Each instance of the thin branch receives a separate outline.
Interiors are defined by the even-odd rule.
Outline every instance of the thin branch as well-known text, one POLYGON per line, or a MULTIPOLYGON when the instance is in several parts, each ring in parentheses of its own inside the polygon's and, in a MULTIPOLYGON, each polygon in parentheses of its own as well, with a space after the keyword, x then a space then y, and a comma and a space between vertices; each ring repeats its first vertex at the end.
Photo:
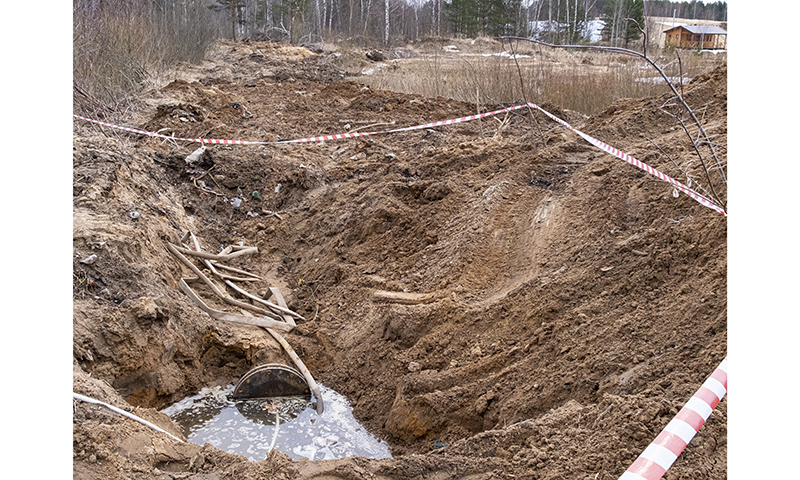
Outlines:
POLYGON ((643 54, 646 58, 647 56, 647 34, 645 31, 635 19, 631 18, 624 19, 633 22, 637 27, 642 34, 643 36, 643 54))
POLYGON ((534 154, 536 151, 536 145, 533 121, 534 117, 533 110, 530 103, 527 99, 525 92, 525 88, 523 78, 517 57, 514 51, 513 42, 509 41, 511 53, 517 69, 523 101, 526 103, 527 108, 529 112, 529 122, 531 130, 532 142, 534 154))
MULTIPOLYGON (((692 140, 691 143, 700 160, 712 193, 713 197, 719 201, 719 196, 716 191, 712 182, 710 175, 710 168, 706 164, 699 150, 698 145, 695 141, 692 140)), ((673 115, 668 112, 664 112, 672 116, 676 119, 683 129, 685 133, 691 141, 692 138, 690 133, 682 118, 676 115, 673 115)), ((722 207, 725 207, 724 203, 722 207)))

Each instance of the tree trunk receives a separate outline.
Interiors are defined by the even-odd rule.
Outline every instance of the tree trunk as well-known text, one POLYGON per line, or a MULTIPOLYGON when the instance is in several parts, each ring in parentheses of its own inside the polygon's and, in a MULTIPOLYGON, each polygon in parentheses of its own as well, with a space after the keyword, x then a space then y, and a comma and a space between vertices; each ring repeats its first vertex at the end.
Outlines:
POLYGON ((314 24, 316 28, 317 32, 321 40, 323 25, 324 27, 324 18, 322 17, 320 5, 321 0, 315 0, 315 12, 316 20, 314 24))
POLYGON ((230 0, 231 17, 232 31, 232 37, 235 42, 236 40, 236 14, 235 7, 236 9, 235 0, 230 0))
POLYGON ((390 11, 389 0, 385 0, 385 23, 384 42, 384 46, 388 46, 389 41, 390 21, 390 11))

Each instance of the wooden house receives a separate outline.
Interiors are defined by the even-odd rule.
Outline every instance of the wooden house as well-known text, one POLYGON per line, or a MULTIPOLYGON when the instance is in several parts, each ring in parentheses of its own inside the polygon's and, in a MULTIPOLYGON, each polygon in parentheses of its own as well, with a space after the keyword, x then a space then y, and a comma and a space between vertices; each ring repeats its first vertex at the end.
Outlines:
POLYGON ((665 37, 665 47, 670 47, 711 50, 712 49, 725 49, 727 41, 727 33, 724 29, 714 26, 690 25, 681 25, 664 31, 665 37))

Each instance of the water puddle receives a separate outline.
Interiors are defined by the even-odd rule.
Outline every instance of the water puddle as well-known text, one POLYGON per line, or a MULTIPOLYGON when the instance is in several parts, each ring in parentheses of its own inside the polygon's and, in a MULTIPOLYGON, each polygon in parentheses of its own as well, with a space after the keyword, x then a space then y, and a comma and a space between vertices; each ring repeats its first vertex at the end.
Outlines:
POLYGON ((295 459, 327 460, 353 456, 361 456, 371 458, 392 458, 388 445, 367 432, 353 417, 352 408, 345 397, 319 384, 320 392, 324 399, 325 411, 321 416, 317 414, 309 398, 297 397, 286 397, 233 402, 228 399, 235 385, 224 387, 206 387, 196 395, 185 399, 161 410, 180 426, 190 442, 202 445, 208 443, 228 452, 242 455, 253 461, 264 460, 272 447, 295 459))

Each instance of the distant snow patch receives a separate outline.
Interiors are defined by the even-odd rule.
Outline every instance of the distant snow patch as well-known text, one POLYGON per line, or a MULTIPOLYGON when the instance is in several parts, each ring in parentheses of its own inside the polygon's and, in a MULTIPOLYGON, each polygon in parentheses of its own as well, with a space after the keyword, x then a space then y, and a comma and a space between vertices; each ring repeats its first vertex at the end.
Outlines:
POLYGON ((362 70, 361 74, 364 75, 369 75, 373 74, 378 70, 382 68, 387 67, 388 65, 384 63, 378 63, 373 67, 367 68, 363 70, 362 70))
POLYGON ((486 54, 481 54, 481 56, 487 57, 492 56, 496 56, 512 58, 532 58, 528 55, 517 54, 513 55, 511 54, 507 51, 503 51, 505 52, 486 54))

